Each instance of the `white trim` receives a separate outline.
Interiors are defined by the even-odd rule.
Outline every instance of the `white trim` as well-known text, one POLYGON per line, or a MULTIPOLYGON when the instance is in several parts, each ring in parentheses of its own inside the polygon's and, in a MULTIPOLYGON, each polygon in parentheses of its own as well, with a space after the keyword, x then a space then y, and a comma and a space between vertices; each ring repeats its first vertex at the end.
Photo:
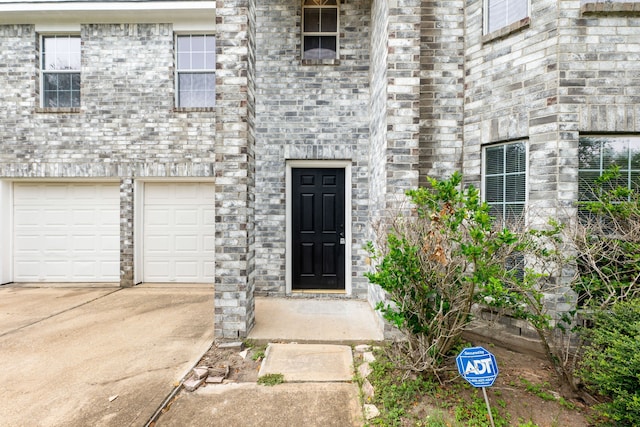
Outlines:
POLYGON ((143 231, 144 223, 144 198, 145 180, 134 180, 133 187, 133 202, 134 206, 133 231, 133 258, 133 284, 136 285, 142 283, 144 275, 143 267, 144 241, 144 235, 143 231))
POLYGON ((212 33, 213 36, 216 28, 215 19, 209 20, 204 20, 199 21, 193 20, 186 22, 180 22, 174 23, 173 28, 174 32, 180 33, 184 33, 193 34, 200 32, 207 33, 212 33))
POLYGON ((74 33, 80 36, 81 28, 80 23, 52 23, 49 22, 45 23, 39 23, 35 24, 35 32, 44 35, 52 34, 56 35, 62 33, 74 33))
POLYGON ((0 245, 0 284, 8 283, 12 281, 13 274, 12 270, 13 248, 13 240, 12 236, 13 222, 13 185, 11 181, 5 180, 0 180, 0 242, 2 242, 0 245))
POLYGON ((72 2, 56 1, 25 2, 0 0, 0 24, 39 24, 52 25, 58 23, 180 23, 187 25, 192 22, 199 23, 207 23, 207 28, 215 23, 215 17, 216 1, 144 1, 102 2, 76 1, 72 2), (211 18, 206 19, 209 13, 211 18))
POLYGON ((291 172, 293 168, 340 168, 345 170, 345 237, 346 241, 345 248, 345 291, 346 295, 352 295, 352 281, 351 279, 352 271, 352 193, 351 174, 352 162, 349 160, 290 160, 286 162, 286 220, 286 258, 285 291, 287 295, 292 293, 292 195, 291 172))

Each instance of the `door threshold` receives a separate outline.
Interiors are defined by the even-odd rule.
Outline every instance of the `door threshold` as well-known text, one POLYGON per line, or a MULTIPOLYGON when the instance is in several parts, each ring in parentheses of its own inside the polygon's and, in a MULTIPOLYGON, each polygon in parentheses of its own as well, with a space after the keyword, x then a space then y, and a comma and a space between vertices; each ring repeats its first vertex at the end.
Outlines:
POLYGON ((342 295, 346 294, 346 290, 338 289, 339 290, 325 289, 299 289, 297 290, 293 290, 292 293, 295 294, 335 294, 342 295))

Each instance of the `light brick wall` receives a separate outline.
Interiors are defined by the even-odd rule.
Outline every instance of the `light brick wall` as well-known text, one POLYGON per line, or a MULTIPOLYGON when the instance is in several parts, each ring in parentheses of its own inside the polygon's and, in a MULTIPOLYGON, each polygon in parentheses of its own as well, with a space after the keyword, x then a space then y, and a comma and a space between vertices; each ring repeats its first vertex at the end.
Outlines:
MULTIPOLYGON (((386 181, 387 116, 387 96, 388 82, 387 77, 389 9, 389 2, 382 0, 373 0, 372 5, 370 71, 370 90, 371 96, 369 109, 370 115, 369 186, 370 213, 373 219, 384 215, 386 202, 385 201, 387 189, 386 185, 376 185, 386 181)), ((374 235, 370 234, 367 239, 374 240, 374 235)))
POLYGON ((10 179, 31 178, 72 178, 80 181, 90 178, 114 178, 121 182, 121 241, 120 278, 121 286, 133 286, 133 177, 209 177, 214 175, 215 116, 213 111, 174 112, 173 30, 170 24, 118 25, 81 25, 82 53, 81 108, 76 112, 53 112, 39 107, 38 35, 32 25, 0 26, 0 37, 4 48, 0 52, 0 61, 5 72, 0 72, 0 83, 6 94, 0 114, 0 140, 3 148, 0 152, 0 178, 10 179))
POLYGON ((366 293, 366 280, 362 275, 365 255, 362 250, 368 221, 369 86, 370 0, 355 0, 342 3, 340 10, 340 63, 326 64, 302 64, 301 59, 301 0, 269 0, 256 3, 256 142, 255 146, 256 168, 255 204, 256 250, 256 292, 265 295, 284 295, 286 290, 286 204, 285 173, 287 160, 350 160, 352 165, 351 207, 352 223, 352 259, 345 261, 352 264, 352 291, 354 297, 363 297, 366 293))
MULTIPOLYGON (((637 12, 585 13, 580 1, 557 1, 545 0, 531 3, 532 9, 529 23, 523 28, 497 38, 482 35, 482 0, 467 2, 465 40, 465 105, 463 171, 467 182, 479 185, 481 176, 481 147, 486 144, 523 138, 529 142, 528 192, 532 223, 540 225, 550 217, 562 218, 575 214, 574 203, 577 199, 578 179, 578 140, 581 132, 603 132, 626 133, 640 131, 639 120, 640 66, 637 60, 640 55, 640 37, 636 30, 640 20, 637 12)), ((546 298, 551 311, 562 312, 572 308, 573 300, 569 289, 560 287, 546 298)))
POLYGON ((0 38, 14 48, 0 51, 7 73, 0 73, 3 87, 8 88, 13 106, 2 103, 0 139, 6 149, 0 150, 0 177, 79 177, 156 176, 211 176, 213 171, 213 144, 215 133, 215 117, 213 112, 174 112, 173 35, 170 24, 158 25, 82 25, 82 73, 81 106, 79 113, 50 113, 40 109, 36 86, 38 67, 36 59, 37 37, 33 26, 0 26, 0 38))
POLYGON ((387 132, 386 165, 387 207, 394 210, 404 201, 404 190, 418 186, 420 114, 420 51, 420 22, 421 2, 417 0, 396 0, 389 7, 387 73, 387 132))
POLYGON ((248 126, 249 81, 248 75, 250 54, 249 47, 249 22, 253 20, 254 5, 247 0, 226 0, 217 2, 216 14, 217 46, 215 146, 216 158, 216 188, 215 195, 216 229, 215 245, 216 251, 215 300, 215 337, 231 339, 247 336, 255 321, 255 312, 253 280, 253 229, 248 225, 253 223, 253 200, 252 196, 253 170, 253 147, 247 145, 252 137, 248 126))
POLYGON ((442 178, 450 176, 453 172, 461 170, 464 109, 464 1, 435 2, 424 0, 421 6, 420 92, 420 175, 421 185, 425 185, 427 176, 442 178))

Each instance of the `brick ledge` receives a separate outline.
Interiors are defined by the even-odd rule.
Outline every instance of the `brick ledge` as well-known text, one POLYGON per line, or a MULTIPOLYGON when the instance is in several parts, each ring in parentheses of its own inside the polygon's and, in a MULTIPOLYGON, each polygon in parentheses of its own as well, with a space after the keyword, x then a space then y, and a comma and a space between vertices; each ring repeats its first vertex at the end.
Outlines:
POLYGON ((635 15, 640 13, 640 1, 609 1, 605 2, 594 0, 584 0, 581 5, 581 14, 608 13, 632 13, 635 15))
POLYGON ((483 35, 482 40, 482 44, 487 43, 491 41, 505 37, 511 34, 524 28, 529 27, 530 23, 530 17, 527 17, 520 20, 493 32, 483 35))

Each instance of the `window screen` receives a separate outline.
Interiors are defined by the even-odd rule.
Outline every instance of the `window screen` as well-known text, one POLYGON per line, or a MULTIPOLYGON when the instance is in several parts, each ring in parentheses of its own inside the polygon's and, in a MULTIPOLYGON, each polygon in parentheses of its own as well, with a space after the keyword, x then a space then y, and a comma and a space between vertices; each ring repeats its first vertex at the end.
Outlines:
POLYGON ((491 208, 491 215, 500 220, 506 220, 517 219, 523 214, 526 200, 526 147, 524 142, 510 143, 486 147, 484 152, 485 156, 484 163, 484 198, 491 208))

